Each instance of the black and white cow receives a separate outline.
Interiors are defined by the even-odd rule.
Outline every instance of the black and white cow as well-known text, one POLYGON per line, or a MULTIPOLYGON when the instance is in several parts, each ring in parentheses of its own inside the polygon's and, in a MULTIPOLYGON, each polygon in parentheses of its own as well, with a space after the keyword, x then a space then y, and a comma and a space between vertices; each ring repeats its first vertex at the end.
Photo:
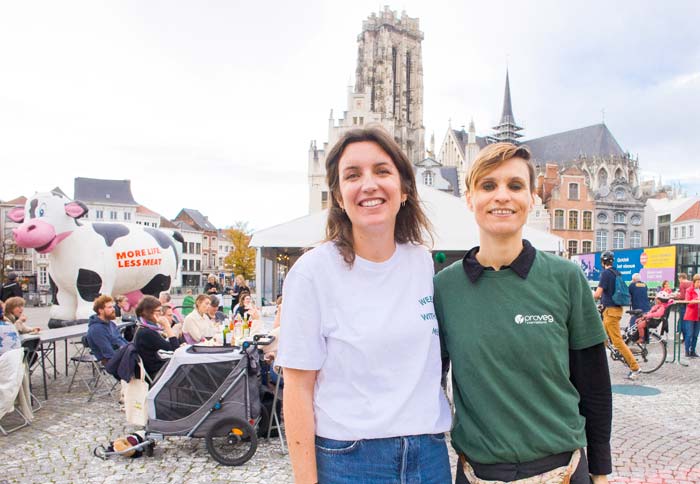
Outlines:
POLYGON ((20 224, 13 232, 15 242, 22 247, 35 249, 39 253, 47 253, 49 258, 48 270, 53 294, 50 315, 52 319, 62 320, 85 319, 90 316, 94 299, 100 294, 125 294, 133 305, 145 294, 157 296, 160 291, 167 290, 178 281, 183 239, 180 233, 172 230, 168 232, 133 224, 113 223, 93 223, 79 219, 87 214, 88 208, 80 201, 72 201, 59 192, 37 193, 22 207, 15 207, 7 214, 10 219, 20 224))

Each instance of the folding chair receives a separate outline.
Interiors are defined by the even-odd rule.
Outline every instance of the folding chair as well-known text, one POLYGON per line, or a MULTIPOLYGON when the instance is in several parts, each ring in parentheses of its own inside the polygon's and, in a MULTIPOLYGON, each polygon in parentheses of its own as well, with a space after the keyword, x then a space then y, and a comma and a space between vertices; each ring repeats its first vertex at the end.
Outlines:
POLYGON ((86 336, 82 336, 80 344, 81 347, 77 355, 70 358, 74 366, 74 370, 68 390, 70 391, 77 375, 80 380, 86 387, 89 392, 88 402, 91 402, 93 398, 97 395, 103 396, 108 394, 112 396, 114 390, 120 382, 106 372, 101 362, 96 359, 89 346, 86 336), (91 376, 86 377, 78 373, 79 369, 81 365, 88 365, 91 370, 91 376), (115 381, 110 384, 110 379, 115 381))
POLYGON ((283 455, 287 453, 283 431, 282 425, 278 417, 277 406, 278 400, 281 400, 280 385, 283 376, 282 371, 282 367, 274 366, 275 371, 277 374, 277 380, 275 386, 274 396, 273 398, 271 415, 267 431, 267 439, 269 440, 273 429, 277 430, 283 455))
POLYGON ((26 367, 24 361, 24 350, 20 348, 9 351, 0 356, 0 396, 2 396, 0 403, 0 421, 5 417, 9 415, 16 414, 20 417, 20 423, 10 428, 6 428, 0 425, 0 433, 6 436, 10 433, 30 425, 30 421, 20 409, 15 406, 15 401, 22 390, 23 382, 27 374, 26 367))

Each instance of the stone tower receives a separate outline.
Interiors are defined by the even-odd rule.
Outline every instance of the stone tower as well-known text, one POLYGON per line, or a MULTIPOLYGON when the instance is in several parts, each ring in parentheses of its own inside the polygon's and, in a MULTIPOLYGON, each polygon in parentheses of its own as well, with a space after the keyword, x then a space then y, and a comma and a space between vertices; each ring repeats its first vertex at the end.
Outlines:
POLYGON ((373 13, 363 23, 362 31, 358 37, 358 53, 355 86, 356 92, 369 94, 369 111, 380 114, 384 121, 393 120, 393 135, 413 163, 423 159, 425 155, 423 118, 423 76, 421 43, 424 35, 419 29, 419 19, 408 17, 404 11, 400 17, 387 6, 377 14, 373 13))

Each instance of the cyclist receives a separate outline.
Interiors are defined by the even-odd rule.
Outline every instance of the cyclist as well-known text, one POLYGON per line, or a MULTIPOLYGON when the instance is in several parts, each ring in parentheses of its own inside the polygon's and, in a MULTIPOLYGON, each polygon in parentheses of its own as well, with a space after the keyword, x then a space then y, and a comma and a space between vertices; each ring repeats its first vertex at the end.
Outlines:
POLYGON ((603 267, 599 283, 594 295, 595 300, 600 299, 604 308, 603 315, 603 323, 607 334, 615 348, 621 353, 630 369, 627 379, 636 379, 641 373, 639 365, 622 338, 620 327, 620 322, 622 315, 622 307, 614 302, 612 298, 615 290, 616 277, 621 277, 621 274, 613 268, 614 256, 613 252, 606 251, 601 254, 601 263, 603 267))

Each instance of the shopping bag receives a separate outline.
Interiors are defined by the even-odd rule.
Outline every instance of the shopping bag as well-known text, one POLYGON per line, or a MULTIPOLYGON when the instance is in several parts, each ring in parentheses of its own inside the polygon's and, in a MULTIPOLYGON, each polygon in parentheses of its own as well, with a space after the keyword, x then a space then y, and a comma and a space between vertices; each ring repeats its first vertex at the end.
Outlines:
POLYGON ((148 392, 148 385, 145 379, 145 370, 142 362, 139 358, 140 378, 132 378, 128 383, 122 380, 122 384, 124 392, 124 404, 127 422, 132 425, 145 426, 147 422, 146 397, 148 392))

